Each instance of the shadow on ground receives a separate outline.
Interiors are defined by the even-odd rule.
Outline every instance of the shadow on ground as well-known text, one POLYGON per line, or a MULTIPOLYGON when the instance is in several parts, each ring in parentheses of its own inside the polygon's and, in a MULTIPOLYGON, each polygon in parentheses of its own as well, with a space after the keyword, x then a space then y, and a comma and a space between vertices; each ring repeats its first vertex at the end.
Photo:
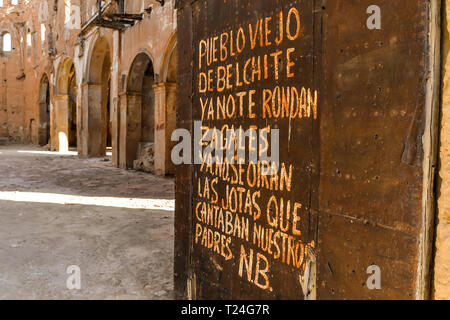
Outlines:
MULTIPOLYGON (((172 299, 173 292, 173 201, 166 201, 167 207, 159 208, 132 208, 103 205, 86 205, 74 203, 61 204, 45 202, 10 201, 2 199, 0 206, 0 299, 172 299), (81 290, 67 290, 66 281, 69 276, 66 271, 70 265, 79 265, 81 272, 81 290)), ((0 194, 7 192, 54 194, 102 198, 111 197, 125 199, 148 199, 160 201, 173 199, 173 179, 160 178, 149 174, 112 168, 110 161, 102 159, 79 159, 74 155, 40 154, 17 151, 38 151, 42 149, 28 146, 0 146, 0 194)))

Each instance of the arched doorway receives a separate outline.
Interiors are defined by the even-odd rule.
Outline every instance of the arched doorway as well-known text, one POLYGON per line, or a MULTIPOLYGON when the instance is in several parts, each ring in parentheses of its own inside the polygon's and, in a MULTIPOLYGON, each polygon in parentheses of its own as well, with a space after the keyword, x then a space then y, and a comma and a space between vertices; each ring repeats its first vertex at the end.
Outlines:
POLYGON ((106 155, 107 148, 111 146, 112 134, 111 129, 110 87, 111 65, 110 48, 106 38, 99 38, 95 43, 92 52, 89 65, 88 82, 83 86, 83 90, 87 90, 82 94, 87 100, 83 113, 87 115, 87 131, 84 136, 83 154, 92 157, 102 157, 106 155))
POLYGON ((38 140, 38 144, 42 146, 47 145, 50 141, 50 101, 49 82, 48 78, 46 74, 44 74, 41 80, 40 85, 40 91, 38 104, 39 106, 38 111, 39 109, 39 125, 38 140))
POLYGON ((155 94, 153 88, 155 81, 155 75, 152 61, 146 53, 139 53, 135 58, 130 69, 127 85, 126 118, 124 122, 125 128, 125 148, 122 148, 121 162, 121 166, 127 168, 134 168, 152 172, 154 171, 154 158, 153 160, 155 137, 155 94))
POLYGON ((56 90, 54 97, 55 108, 54 113, 51 117, 52 118, 51 122, 52 126, 51 133, 51 144, 52 150, 56 150, 60 152, 65 152, 69 150, 69 148, 76 148, 78 143, 77 124, 77 91, 75 66, 71 59, 67 58, 61 64, 58 72, 56 90))

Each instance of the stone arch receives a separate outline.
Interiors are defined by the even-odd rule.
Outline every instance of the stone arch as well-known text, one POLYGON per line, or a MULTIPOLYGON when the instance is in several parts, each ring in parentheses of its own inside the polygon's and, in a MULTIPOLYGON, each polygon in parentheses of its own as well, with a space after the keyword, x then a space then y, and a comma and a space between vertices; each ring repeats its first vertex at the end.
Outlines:
POLYGON ((155 95, 153 87, 155 83, 155 73, 153 61, 148 53, 140 51, 135 57, 131 65, 127 79, 126 86, 126 108, 125 119, 123 119, 123 143, 122 154, 120 158, 121 167, 142 169, 153 172, 154 163, 153 154, 155 139, 155 95))
POLYGON ((78 87, 77 87, 75 66, 73 62, 70 58, 65 58, 61 62, 57 72, 56 85, 54 99, 54 103, 55 107, 53 112, 51 112, 51 144, 52 150, 57 150, 61 152, 67 152, 70 147, 77 147, 78 140, 77 123, 77 104, 76 100, 78 87))
POLYGON ((171 159, 171 151, 175 143, 171 141, 171 136, 176 127, 176 92, 178 52, 177 51, 177 36, 176 31, 169 40, 164 57, 163 63, 161 67, 161 82, 155 87, 157 106, 156 129, 155 134, 156 140, 155 155, 156 153, 155 162, 156 173, 161 174, 175 174, 175 167, 171 159))
POLYGON ((39 124, 38 141, 39 145, 47 145, 50 141, 50 89, 48 76, 44 73, 42 77, 40 82, 39 93, 38 107, 39 113, 39 124))
POLYGON ((104 62, 109 63, 109 67, 111 64, 111 56, 110 45, 105 37, 98 37, 95 41, 90 53, 90 57, 88 61, 88 67, 87 74, 88 82, 93 83, 101 83, 103 79, 104 71, 104 62))
POLYGON ((86 129, 83 133, 83 139, 82 155, 90 157, 101 157, 105 156, 107 147, 111 146, 110 88, 111 66, 111 55, 110 46, 105 37, 100 37, 95 40, 88 61, 88 65, 86 77, 87 82, 83 84, 83 104, 84 124, 86 129))
POLYGON ((166 47, 164 58, 160 74, 162 82, 176 82, 177 62, 178 53, 177 50, 177 32, 174 32, 170 38, 166 47))

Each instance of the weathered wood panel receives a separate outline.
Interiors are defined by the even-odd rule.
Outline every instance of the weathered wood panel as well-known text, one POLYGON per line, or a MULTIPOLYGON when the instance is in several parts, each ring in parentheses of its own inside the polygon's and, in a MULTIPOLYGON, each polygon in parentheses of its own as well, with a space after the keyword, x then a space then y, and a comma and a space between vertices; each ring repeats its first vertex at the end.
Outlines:
POLYGON ((321 124, 321 173, 319 210, 319 265, 318 274, 319 296, 325 298, 414 298, 419 254, 419 235, 421 231, 422 199, 422 170, 423 148, 421 141, 423 133, 427 68, 427 1, 421 1, 378 1, 364 1, 353 3, 346 1, 328 1, 323 16, 323 78, 321 124), (382 277, 382 290, 367 290, 365 283, 367 277, 366 268, 373 264, 380 266, 382 277), (380 30, 368 30, 365 24, 367 18, 366 9, 376 3, 381 9, 382 25, 380 30))
POLYGON ((419 244, 422 227, 423 154, 422 137, 425 125, 426 83, 428 72, 428 2, 423 0, 405 2, 398 0, 358 1, 244 0, 180 2, 178 43, 182 49, 179 60, 178 122, 193 133, 195 121, 199 121, 204 129, 271 129, 269 136, 278 128, 280 152, 279 170, 270 176, 259 175, 261 166, 255 163, 217 165, 199 164, 180 167, 176 175, 181 184, 177 190, 176 253, 176 285, 179 296, 202 299, 253 299, 415 298, 418 282, 419 244), (373 264, 381 268, 382 290, 369 290, 366 285, 367 268, 373 264), (381 9, 381 29, 370 29, 366 23, 373 13, 367 13, 372 4, 381 9))

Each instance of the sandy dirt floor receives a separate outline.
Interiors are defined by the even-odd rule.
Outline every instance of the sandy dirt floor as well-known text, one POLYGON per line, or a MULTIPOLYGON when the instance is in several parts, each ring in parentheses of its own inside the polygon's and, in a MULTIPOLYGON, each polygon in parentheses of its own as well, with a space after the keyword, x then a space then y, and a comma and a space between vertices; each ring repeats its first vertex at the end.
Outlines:
POLYGON ((110 159, 79 159, 75 153, 61 154, 48 152, 43 148, 26 145, 0 146, 0 299, 171 299, 173 295, 173 240, 174 179, 157 177, 146 173, 125 170, 112 167, 110 159), (81 290, 67 288, 67 281, 72 275, 67 273, 68 266, 79 266, 81 280, 81 290))

